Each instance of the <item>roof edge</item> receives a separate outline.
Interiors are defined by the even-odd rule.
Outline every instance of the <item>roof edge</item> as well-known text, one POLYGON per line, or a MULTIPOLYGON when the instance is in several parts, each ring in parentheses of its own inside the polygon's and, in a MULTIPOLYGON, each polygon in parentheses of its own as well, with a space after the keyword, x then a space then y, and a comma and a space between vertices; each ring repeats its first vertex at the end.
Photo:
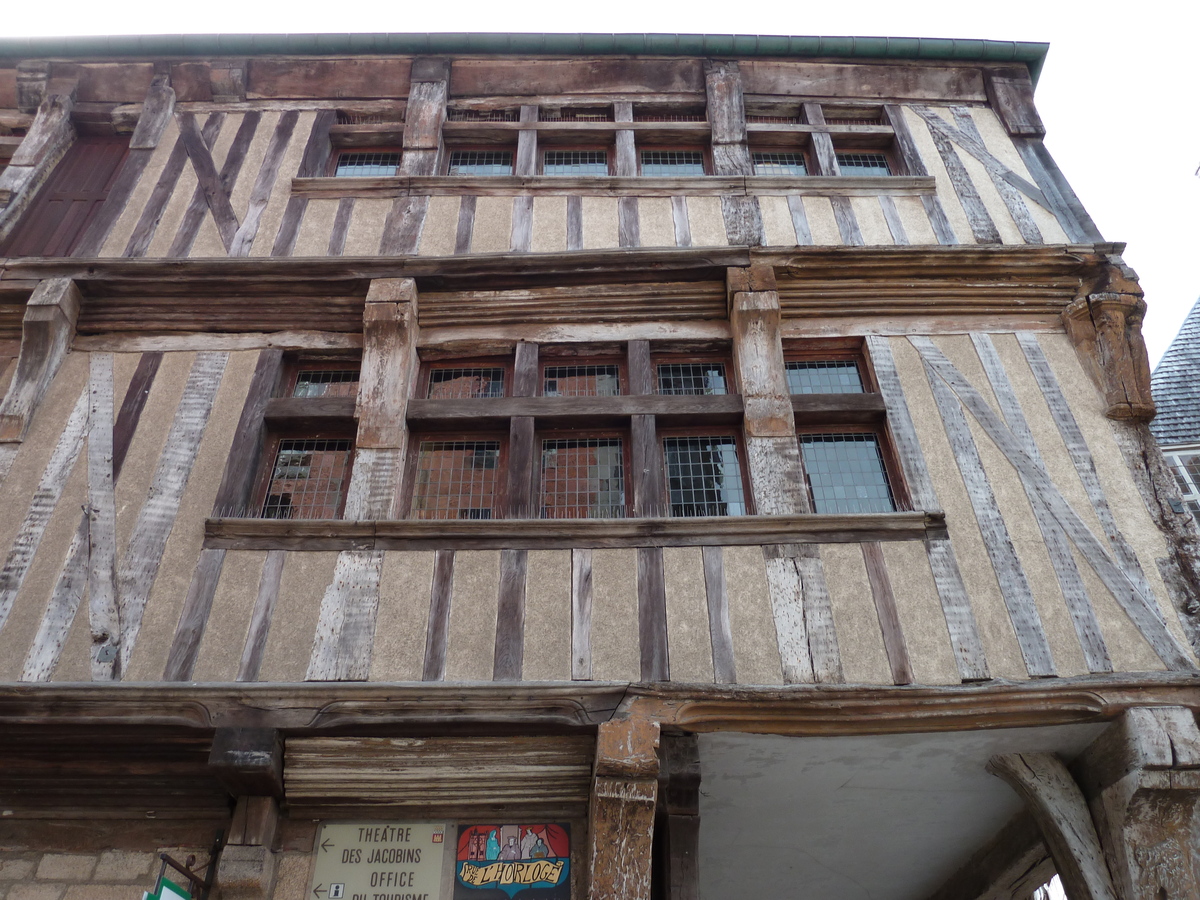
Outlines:
POLYGON ((958 60, 1025 63, 1036 85, 1049 45, 1039 42, 897 37, 665 34, 454 33, 330 33, 326 34, 241 34, 129 35, 60 37, 13 37, 0 39, 0 57, 175 56, 273 54, 304 55, 397 53, 430 55, 479 53, 625 55, 640 54, 706 56, 958 60))

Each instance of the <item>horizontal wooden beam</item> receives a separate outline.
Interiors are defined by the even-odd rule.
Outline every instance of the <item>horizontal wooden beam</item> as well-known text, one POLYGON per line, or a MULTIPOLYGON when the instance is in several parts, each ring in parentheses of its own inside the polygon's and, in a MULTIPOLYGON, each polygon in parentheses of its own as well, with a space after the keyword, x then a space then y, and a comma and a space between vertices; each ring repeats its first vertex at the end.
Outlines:
POLYGON ((323 430, 354 429, 356 422, 355 413, 356 399, 352 397, 334 397, 300 398, 291 397, 268 399, 263 417, 270 425, 280 428, 323 430))
POLYGON ((837 394, 814 394, 792 395, 791 402, 796 426, 801 429, 834 424, 868 424, 881 421, 886 417, 887 408, 882 395, 875 393, 837 394))
MULTIPOLYGON (((428 278, 542 274, 572 276, 584 282, 598 271, 620 270, 630 280, 651 273, 674 273, 651 280, 679 280, 679 271, 703 271, 761 264, 775 266, 782 296, 792 284, 828 280, 837 273, 908 279, 918 276, 969 279, 968 283, 993 279, 1096 278, 1108 269, 1110 255, 1123 253, 1124 243, 962 246, 810 246, 782 248, 715 247, 629 248, 526 254, 505 252, 436 257, 319 257, 158 259, 154 258, 110 258, 98 259, 42 258, 0 259, 0 291, 7 280, 36 281, 57 277, 74 278, 87 296, 92 284, 104 284, 113 290, 134 289, 144 294, 149 286, 188 283, 192 292, 213 281, 244 285, 247 294, 271 284, 277 294, 281 282, 362 281, 388 277, 428 278)), ((418 281, 418 290, 429 289, 418 281)))
POLYGON ((425 429, 483 429, 506 425, 510 417, 534 417, 539 427, 571 427, 582 425, 599 427, 627 424, 631 415, 654 415, 675 424, 730 424, 739 422, 743 411, 742 397, 737 395, 693 396, 624 395, 599 397, 520 397, 462 400, 410 400, 406 414, 411 427, 425 429))
POLYGON ((388 198, 414 196, 513 196, 524 195, 644 197, 804 195, 833 196, 918 196, 936 191, 936 182, 932 176, 840 176, 836 177, 746 176, 645 177, 561 176, 393 176, 389 177, 325 178, 295 178, 292 182, 292 195, 313 199, 354 198, 388 198))
POLYGON ((205 522, 205 548, 308 550, 529 549, 755 545, 807 543, 841 543, 933 539, 946 536, 944 513, 931 511, 871 514, 615 519, 402 520, 361 521, 212 518, 205 522))
POLYGON ((626 682, 512 683, 305 683, 173 684, 11 683, 0 686, 0 722, 5 726, 91 725, 138 728, 143 741, 153 734, 177 735, 223 727, 281 728, 290 736, 341 728, 357 734, 391 733, 400 725, 424 736, 457 732, 465 722, 482 731, 491 726, 586 727, 622 714, 656 719, 665 726, 699 732, 734 731, 796 735, 839 735, 909 733, 1107 722, 1134 707, 1200 707, 1196 677, 1180 673, 1145 673, 941 686, 803 685, 774 687, 715 685, 632 685, 626 682))

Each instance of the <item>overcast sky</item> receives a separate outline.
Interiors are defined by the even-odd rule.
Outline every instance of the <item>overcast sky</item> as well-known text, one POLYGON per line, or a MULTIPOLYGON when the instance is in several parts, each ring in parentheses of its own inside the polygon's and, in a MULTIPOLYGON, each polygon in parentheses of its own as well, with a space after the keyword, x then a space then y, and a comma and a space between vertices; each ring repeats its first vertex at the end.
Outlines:
POLYGON ((364 0, 348 5, 320 0, 208 0, 203 4, 166 4, 135 0, 113 3, 90 0, 58 0, 49 16, 39 3, 9 4, 0 18, 0 34, 12 36, 59 34, 501 31, 558 32, 658 32, 947 37, 1051 42, 1051 50, 1037 90, 1037 102, 1048 131, 1046 143, 1107 240, 1128 242, 1126 259, 1138 272, 1150 306, 1144 328, 1152 363, 1157 361, 1200 292, 1200 176, 1200 67, 1196 66, 1195 44, 1200 28, 1200 4, 1196 0, 1087 3, 1041 0, 899 2, 872 0, 820 4, 763 0, 739 3, 698 0, 685 4, 655 4, 640 0, 614 0, 576 7, 566 3, 473 1, 402 3, 364 0))

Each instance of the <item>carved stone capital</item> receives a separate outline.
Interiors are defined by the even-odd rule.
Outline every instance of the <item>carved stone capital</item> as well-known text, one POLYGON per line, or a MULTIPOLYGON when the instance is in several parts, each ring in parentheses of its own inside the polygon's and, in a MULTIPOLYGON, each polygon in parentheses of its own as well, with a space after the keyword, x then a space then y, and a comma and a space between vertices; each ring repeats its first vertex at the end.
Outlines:
POLYGON ((1080 296, 1067 307, 1063 314, 1063 322, 1085 368, 1104 395, 1108 406, 1106 413, 1111 419, 1149 421, 1156 413, 1151 394, 1149 361, 1141 330, 1146 304, 1140 292, 1101 291, 1080 296))

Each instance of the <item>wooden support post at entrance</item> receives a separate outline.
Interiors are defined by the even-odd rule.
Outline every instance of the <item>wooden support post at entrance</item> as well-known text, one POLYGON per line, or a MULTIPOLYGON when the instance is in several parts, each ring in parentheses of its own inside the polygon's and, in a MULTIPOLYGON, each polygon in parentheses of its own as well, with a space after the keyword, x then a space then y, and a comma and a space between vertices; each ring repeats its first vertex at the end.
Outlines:
POLYGON ((669 900, 699 900, 699 796, 701 773, 697 737, 692 734, 664 734, 661 739, 660 803, 656 826, 663 829, 659 843, 665 843, 664 853, 659 858, 665 865, 664 877, 669 900))
POLYGON ((225 845, 220 857, 216 881, 223 900, 266 900, 273 895, 277 877, 278 855, 273 850, 279 819, 278 798, 282 796, 282 738, 278 730, 267 728, 227 728, 216 729, 209 757, 209 767, 224 787, 237 798, 225 845))
POLYGON ((590 866, 589 900, 649 900, 651 881, 651 855, 657 794, 659 726, 657 722, 640 719, 625 719, 599 724, 595 766, 590 802, 589 854, 590 866))

